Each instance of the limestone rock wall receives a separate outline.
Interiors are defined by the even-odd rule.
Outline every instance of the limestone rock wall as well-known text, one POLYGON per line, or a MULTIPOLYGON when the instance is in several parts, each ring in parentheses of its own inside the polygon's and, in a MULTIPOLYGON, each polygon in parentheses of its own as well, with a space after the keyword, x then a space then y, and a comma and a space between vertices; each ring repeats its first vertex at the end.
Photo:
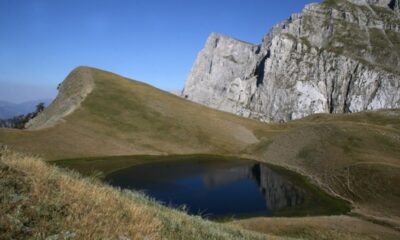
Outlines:
POLYGON ((288 19, 276 25, 264 38, 260 45, 254 45, 214 33, 208 39, 204 49, 199 54, 182 92, 182 96, 190 100, 215 108, 247 117, 256 118, 267 122, 285 121, 301 118, 314 113, 338 113, 400 107, 400 19, 398 10, 398 0, 328 0, 320 4, 311 4, 306 6, 301 14, 294 14, 288 19))

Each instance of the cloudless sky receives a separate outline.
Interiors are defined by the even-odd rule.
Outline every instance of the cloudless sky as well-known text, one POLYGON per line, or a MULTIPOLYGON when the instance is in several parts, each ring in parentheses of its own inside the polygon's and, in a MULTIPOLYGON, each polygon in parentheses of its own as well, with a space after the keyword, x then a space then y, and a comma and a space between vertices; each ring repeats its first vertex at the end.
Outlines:
POLYGON ((291 13, 300 12, 304 5, 319 0, 0 0, 0 99, 16 102, 54 97, 57 93, 56 88, 71 70, 80 65, 92 66, 114 72, 127 77, 145 82, 165 90, 178 90, 182 89, 187 76, 196 57, 211 32, 219 32, 246 41, 258 44, 273 25, 289 17, 291 13))

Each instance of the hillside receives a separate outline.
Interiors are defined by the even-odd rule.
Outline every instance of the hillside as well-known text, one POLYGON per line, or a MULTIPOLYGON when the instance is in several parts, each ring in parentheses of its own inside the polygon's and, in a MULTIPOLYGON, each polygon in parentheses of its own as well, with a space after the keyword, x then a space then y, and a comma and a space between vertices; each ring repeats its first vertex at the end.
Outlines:
POLYGON ((155 202, 138 193, 126 191, 122 191, 109 187, 94 179, 80 177, 76 174, 55 168, 36 158, 0 149, 0 187, 2 191, 0 198, 0 239, 7 239, 146 239, 184 239, 289 239, 263 235, 243 230, 237 227, 231 227, 216 223, 205 221, 198 217, 191 217, 180 211, 170 209, 155 202))
POLYGON ((370 220, 387 224, 399 229, 400 225, 400 210, 399 206, 400 194, 397 184, 400 180, 400 109, 390 111, 366 112, 343 115, 331 115, 327 114, 315 115, 292 123, 300 126, 250 147, 248 151, 250 155, 256 155, 261 160, 284 166, 294 170, 312 178, 326 190, 350 200, 353 204, 353 213, 361 215, 370 220))
POLYGON ((210 35, 204 47, 199 54, 186 81, 182 96, 190 100, 224 111, 269 122, 279 122, 302 118, 317 113, 346 113, 370 110, 400 108, 400 76, 399 72, 400 44, 400 17, 398 0, 325 0, 320 3, 307 4, 301 13, 292 14, 288 19, 276 25, 265 35, 260 44, 249 44, 221 34, 214 33, 210 35))
POLYGON ((65 80, 55 101, 41 114, 28 125, 28 131, 8 130, 3 129, 0 133, 0 142, 6 143, 14 147, 18 150, 36 154, 48 159, 111 155, 156 154, 206 152, 234 153, 248 145, 258 142, 257 129, 264 128, 263 124, 209 109, 198 104, 187 102, 176 96, 159 90, 143 83, 133 81, 111 73, 91 68, 82 67, 73 71, 65 80))
MULTIPOLYGON (((397 186, 400 174, 400 110, 389 110, 336 115, 322 114, 283 124, 268 124, 211 109, 159 90, 145 84, 125 78, 109 72, 87 67, 81 67, 74 70, 63 83, 58 97, 47 109, 32 122, 28 130, 0 129, 0 143, 5 144, 15 151, 38 155, 46 160, 144 154, 175 154, 206 153, 242 156, 279 165, 296 171, 306 176, 329 193, 351 201, 354 208, 351 214, 359 218, 396 229, 400 227, 400 193, 397 186)), ((269 223, 270 219, 258 219, 261 227, 264 220, 269 223)), ((241 222, 246 228, 250 225, 241 222)), ((286 236, 287 232, 278 234, 286 236)))
POLYGON ((75 173, 55 168, 34 157, 14 153, 6 149, 0 149, 0 187, 2 191, 0 198, 0 210, 5 214, 0 215, 0 236, 4 239, 40 239, 44 238, 57 239, 97 239, 101 238, 114 239, 188 239, 266 239, 273 240, 294 239, 336 239, 362 240, 369 239, 398 239, 400 233, 386 227, 367 222, 356 218, 343 216, 292 218, 257 218, 224 224, 205 221, 198 217, 189 216, 183 212, 167 208, 145 197, 141 193, 117 190, 104 185, 95 178, 83 178, 75 173), (267 234, 260 234, 243 230, 242 227, 267 234))

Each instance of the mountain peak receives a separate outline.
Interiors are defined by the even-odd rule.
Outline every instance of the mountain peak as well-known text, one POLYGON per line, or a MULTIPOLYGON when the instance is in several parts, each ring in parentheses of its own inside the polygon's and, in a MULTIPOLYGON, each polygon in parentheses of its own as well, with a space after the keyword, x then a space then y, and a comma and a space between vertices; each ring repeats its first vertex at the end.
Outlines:
POLYGON ((270 122, 288 121, 301 118, 316 113, 341 113, 400 107, 400 47, 398 43, 400 38, 400 21, 398 16, 388 8, 398 9, 399 0, 327 0, 322 3, 307 5, 301 14, 294 14, 287 20, 277 25, 265 36, 261 45, 249 45, 212 33, 204 49, 200 53, 186 82, 182 95, 188 99, 221 110, 270 122))
POLYGON ((50 127, 54 125, 72 112, 79 107, 81 103, 85 100, 86 96, 93 90, 94 86, 94 81, 93 74, 94 68, 83 66, 81 66, 74 69, 61 84, 59 89, 59 93, 54 101, 41 113, 36 117, 27 123, 26 126, 29 129, 38 129, 43 128, 50 127))
POLYGON ((212 32, 209 36, 207 42, 207 44, 211 44, 218 45, 219 40, 220 41, 224 41, 235 42, 252 46, 255 46, 255 44, 241 40, 236 38, 219 33, 215 32, 212 32))

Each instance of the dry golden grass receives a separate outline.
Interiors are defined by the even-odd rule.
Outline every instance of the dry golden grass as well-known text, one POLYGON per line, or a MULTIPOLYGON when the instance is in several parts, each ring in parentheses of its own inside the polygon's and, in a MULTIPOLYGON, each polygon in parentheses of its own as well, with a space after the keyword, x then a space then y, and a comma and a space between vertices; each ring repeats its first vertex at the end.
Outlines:
POLYGON ((122 191, 106 186, 94 179, 82 178, 75 173, 58 169, 38 159, 15 153, 3 149, 0 153, 0 187, 2 191, 0 197, 0 239, 44 239, 48 237, 54 239, 172 239, 283 239, 278 237, 263 235, 242 230, 236 227, 228 226, 203 220, 199 217, 191 217, 182 212, 164 207, 140 194, 129 191, 122 191))
POLYGON ((394 230, 390 228, 374 224, 370 222, 347 216, 332 216, 328 217, 315 217, 293 218, 257 218, 237 221, 232 224, 237 225, 256 231, 274 234, 280 236, 286 236, 299 237, 305 239, 326 240, 330 239, 351 240, 376 240, 380 239, 385 240, 395 240, 400 238, 400 232, 394 230))
MULTIPOLYGON (((133 197, 131 202, 119 192, 93 181, 81 179, 77 176, 63 174, 57 169, 51 167, 39 160, 13 153, 6 153, 1 160, 8 168, 3 165, 1 169, 2 181, 8 179, 10 183, 19 181, 20 187, 25 191, 12 193, 8 196, 2 196, 11 200, 14 198, 21 199, 13 204, 2 202, 2 207, 5 213, 2 217, 2 222, 9 222, 5 224, 6 232, 2 234, 12 239, 16 237, 22 239, 27 236, 21 226, 19 230, 14 232, 6 230, 17 227, 13 222, 22 220, 26 226, 25 232, 29 232, 30 238, 43 238, 53 235, 69 232, 75 235, 80 239, 96 239, 108 237, 118 238, 120 236, 128 236, 134 239, 142 239, 146 237, 153 239, 160 237, 161 222, 149 208, 146 204, 138 204, 133 197), (11 173, 9 168, 14 169, 11 173)), ((2 194, 7 195, 3 190, 2 194)))

